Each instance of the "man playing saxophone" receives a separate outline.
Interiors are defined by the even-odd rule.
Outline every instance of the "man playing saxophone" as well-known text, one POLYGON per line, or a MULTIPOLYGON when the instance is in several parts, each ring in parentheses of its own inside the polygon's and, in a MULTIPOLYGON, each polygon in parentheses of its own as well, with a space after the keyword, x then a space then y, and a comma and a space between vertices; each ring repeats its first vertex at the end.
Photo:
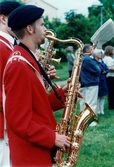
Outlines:
POLYGON ((4 104, 4 109, 6 121, 6 130, 8 135, 11 161, 12 167, 20 166, 45 167, 52 167, 51 156, 51 150, 54 145, 61 149, 65 152, 65 147, 70 147, 71 142, 69 137, 65 135, 61 135, 56 132, 56 122, 52 111, 58 110, 64 107, 64 103, 66 99, 65 95, 67 94, 68 84, 62 88, 57 89, 57 91, 53 88, 52 92, 48 94, 46 92, 43 81, 42 76, 51 84, 50 80, 42 68, 40 64, 37 60, 37 56, 35 54, 37 48, 40 44, 44 42, 46 31, 42 17, 44 10, 33 5, 23 5, 12 12, 9 17, 8 22, 9 26, 16 35, 20 41, 19 45, 15 46, 10 58, 8 60, 4 74, 3 85, 4 94, 3 98, 4 104))

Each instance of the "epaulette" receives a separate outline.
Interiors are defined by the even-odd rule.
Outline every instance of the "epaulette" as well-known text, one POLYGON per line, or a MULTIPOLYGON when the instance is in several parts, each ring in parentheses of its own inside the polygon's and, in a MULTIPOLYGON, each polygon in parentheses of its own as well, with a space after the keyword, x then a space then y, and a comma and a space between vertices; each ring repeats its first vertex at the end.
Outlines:
POLYGON ((16 60, 20 61, 21 52, 20 51, 16 51, 12 54, 11 59, 10 61, 13 62, 11 61, 16 61, 16 60))

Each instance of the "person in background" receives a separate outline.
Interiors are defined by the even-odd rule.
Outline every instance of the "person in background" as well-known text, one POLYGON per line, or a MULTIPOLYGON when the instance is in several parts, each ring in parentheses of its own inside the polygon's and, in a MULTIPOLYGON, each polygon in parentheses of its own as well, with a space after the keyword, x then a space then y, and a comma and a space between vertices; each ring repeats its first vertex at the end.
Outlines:
POLYGON ((5 107, 4 109, 7 127, 7 131, 9 144, 11 161, 12 167, 20 166, 27 167, 29 166, 34 167, 52 167, 52 163, 51 152, 53 147, 55 146, 65 151, 68 146, 69 148, 71 143, 69 136, 61 135, 56 132, 56 122, 54 117, 53 112, 60 109, 64 107, 64 103, 66 98, 68 88, 68 84, 62 88, 54 89, 48 94, 46 92, 43 81, 43 77, 51 84, 50 80, 41 66, 35 54, 36 50, 40 44, 43 44, 45 40, 46 30, 42 16, 44 11, 44 9, 37 7, 33 5, 24 5, 14 10, 9 16, 8 21, 8 25, 12 30, 20 41, 19 45, 15 46, 10 58, 9 58, 5 69, 3 82, 4 94, 3 98, 5 107))
POLYGON ((107 65, 103 62, 102 57, 102 53, 101 49, 95 49, 93 52, 93 56, 94 60, 98 62, 99 64, 99 66, 101 70, 101 74, 99 76, 99 80, 100 78, 99 82, 98 97, 98 112, 96 113, 100 114, 104 114, 104 110, 105 96, 109 95, 108 94, 108 88, 106 80, 106 75, 107 75, 109 71, 107 65))
POLYGON ((68 53, 67 54, 68 69, 69 73, 69 77, 71 77, 73 67, 74 63, 75 56, 73 52, 73 46, 68 46, 66 50, 67 50, 68 53))
POLYGON ((16 8, 20 6, 21 5, 17 2, 11 1, 0 2, 0 167, 8 167, 10 165, 9 156, 8 146, 6 144, 4 138, 4 116, 3 112, 2 95, 2 82, 3 72, 7 61, 13 49, 14 41, 14 34, 11 30, 11 28, 7 26, 8 18, 9 14, 16 8))
POLYGON ((107 75, 107 82, 109 91, 108 98, 108 109, 110 110, 114 110, 114 47, 109 45, 105 47, 104 56, 103 60, 106 65, 108 66, 109 72, 107 75))
MULTIPOLYGON (((93 46, 90 44, 85 44, 83 49, 82 64, 80 74, 79 80, 81 85, 80 92, 84 98, 80 99, 80 111, 82 111, 85 107, 85 103, 86 103, 91 107, 93 111, 97 114, 97 105, 98 93, 99 77, 99 76, 101 72, 101 70, 98 64, 98 62, 94 61, 90 56, 92 55, 93 51, 93 46)), ((94 126, 98 124, 96 122, 92 122, 90 125, 90 126, 94 126)))

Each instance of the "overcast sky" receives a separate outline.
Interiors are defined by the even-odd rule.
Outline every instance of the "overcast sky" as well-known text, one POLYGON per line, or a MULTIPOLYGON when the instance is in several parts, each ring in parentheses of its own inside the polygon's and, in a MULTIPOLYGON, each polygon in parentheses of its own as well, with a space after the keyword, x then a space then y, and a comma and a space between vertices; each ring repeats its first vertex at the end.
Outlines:
POLYGON ((45 1, 57 8, 58 8, 58 17, 63 20, 64 18, 64 14, 65 12, 69 12, 71 10, 75 10, 77 14, 78 12, 78 14, 80 13, 86 16, 88 15, 88 9, 87 9, 90 5, 91 7, 93 3, 94 4, 98 3, 98 0, 43 0, 45 1))

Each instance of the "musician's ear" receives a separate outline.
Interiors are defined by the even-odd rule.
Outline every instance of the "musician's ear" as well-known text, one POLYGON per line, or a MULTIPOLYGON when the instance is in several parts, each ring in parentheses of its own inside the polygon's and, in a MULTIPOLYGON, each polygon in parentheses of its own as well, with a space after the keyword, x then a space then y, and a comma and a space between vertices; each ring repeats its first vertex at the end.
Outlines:
POLYGON ((26 27, 27 31, 31 34, 33 34, 34 30, 34 29, 31 25, 27 25, 26 27))
POLYGON ((2 24, 7 25, 7 20, 8 20, 6 16, 2 14, 0 14, 0 22, 2 22, 2 24))

